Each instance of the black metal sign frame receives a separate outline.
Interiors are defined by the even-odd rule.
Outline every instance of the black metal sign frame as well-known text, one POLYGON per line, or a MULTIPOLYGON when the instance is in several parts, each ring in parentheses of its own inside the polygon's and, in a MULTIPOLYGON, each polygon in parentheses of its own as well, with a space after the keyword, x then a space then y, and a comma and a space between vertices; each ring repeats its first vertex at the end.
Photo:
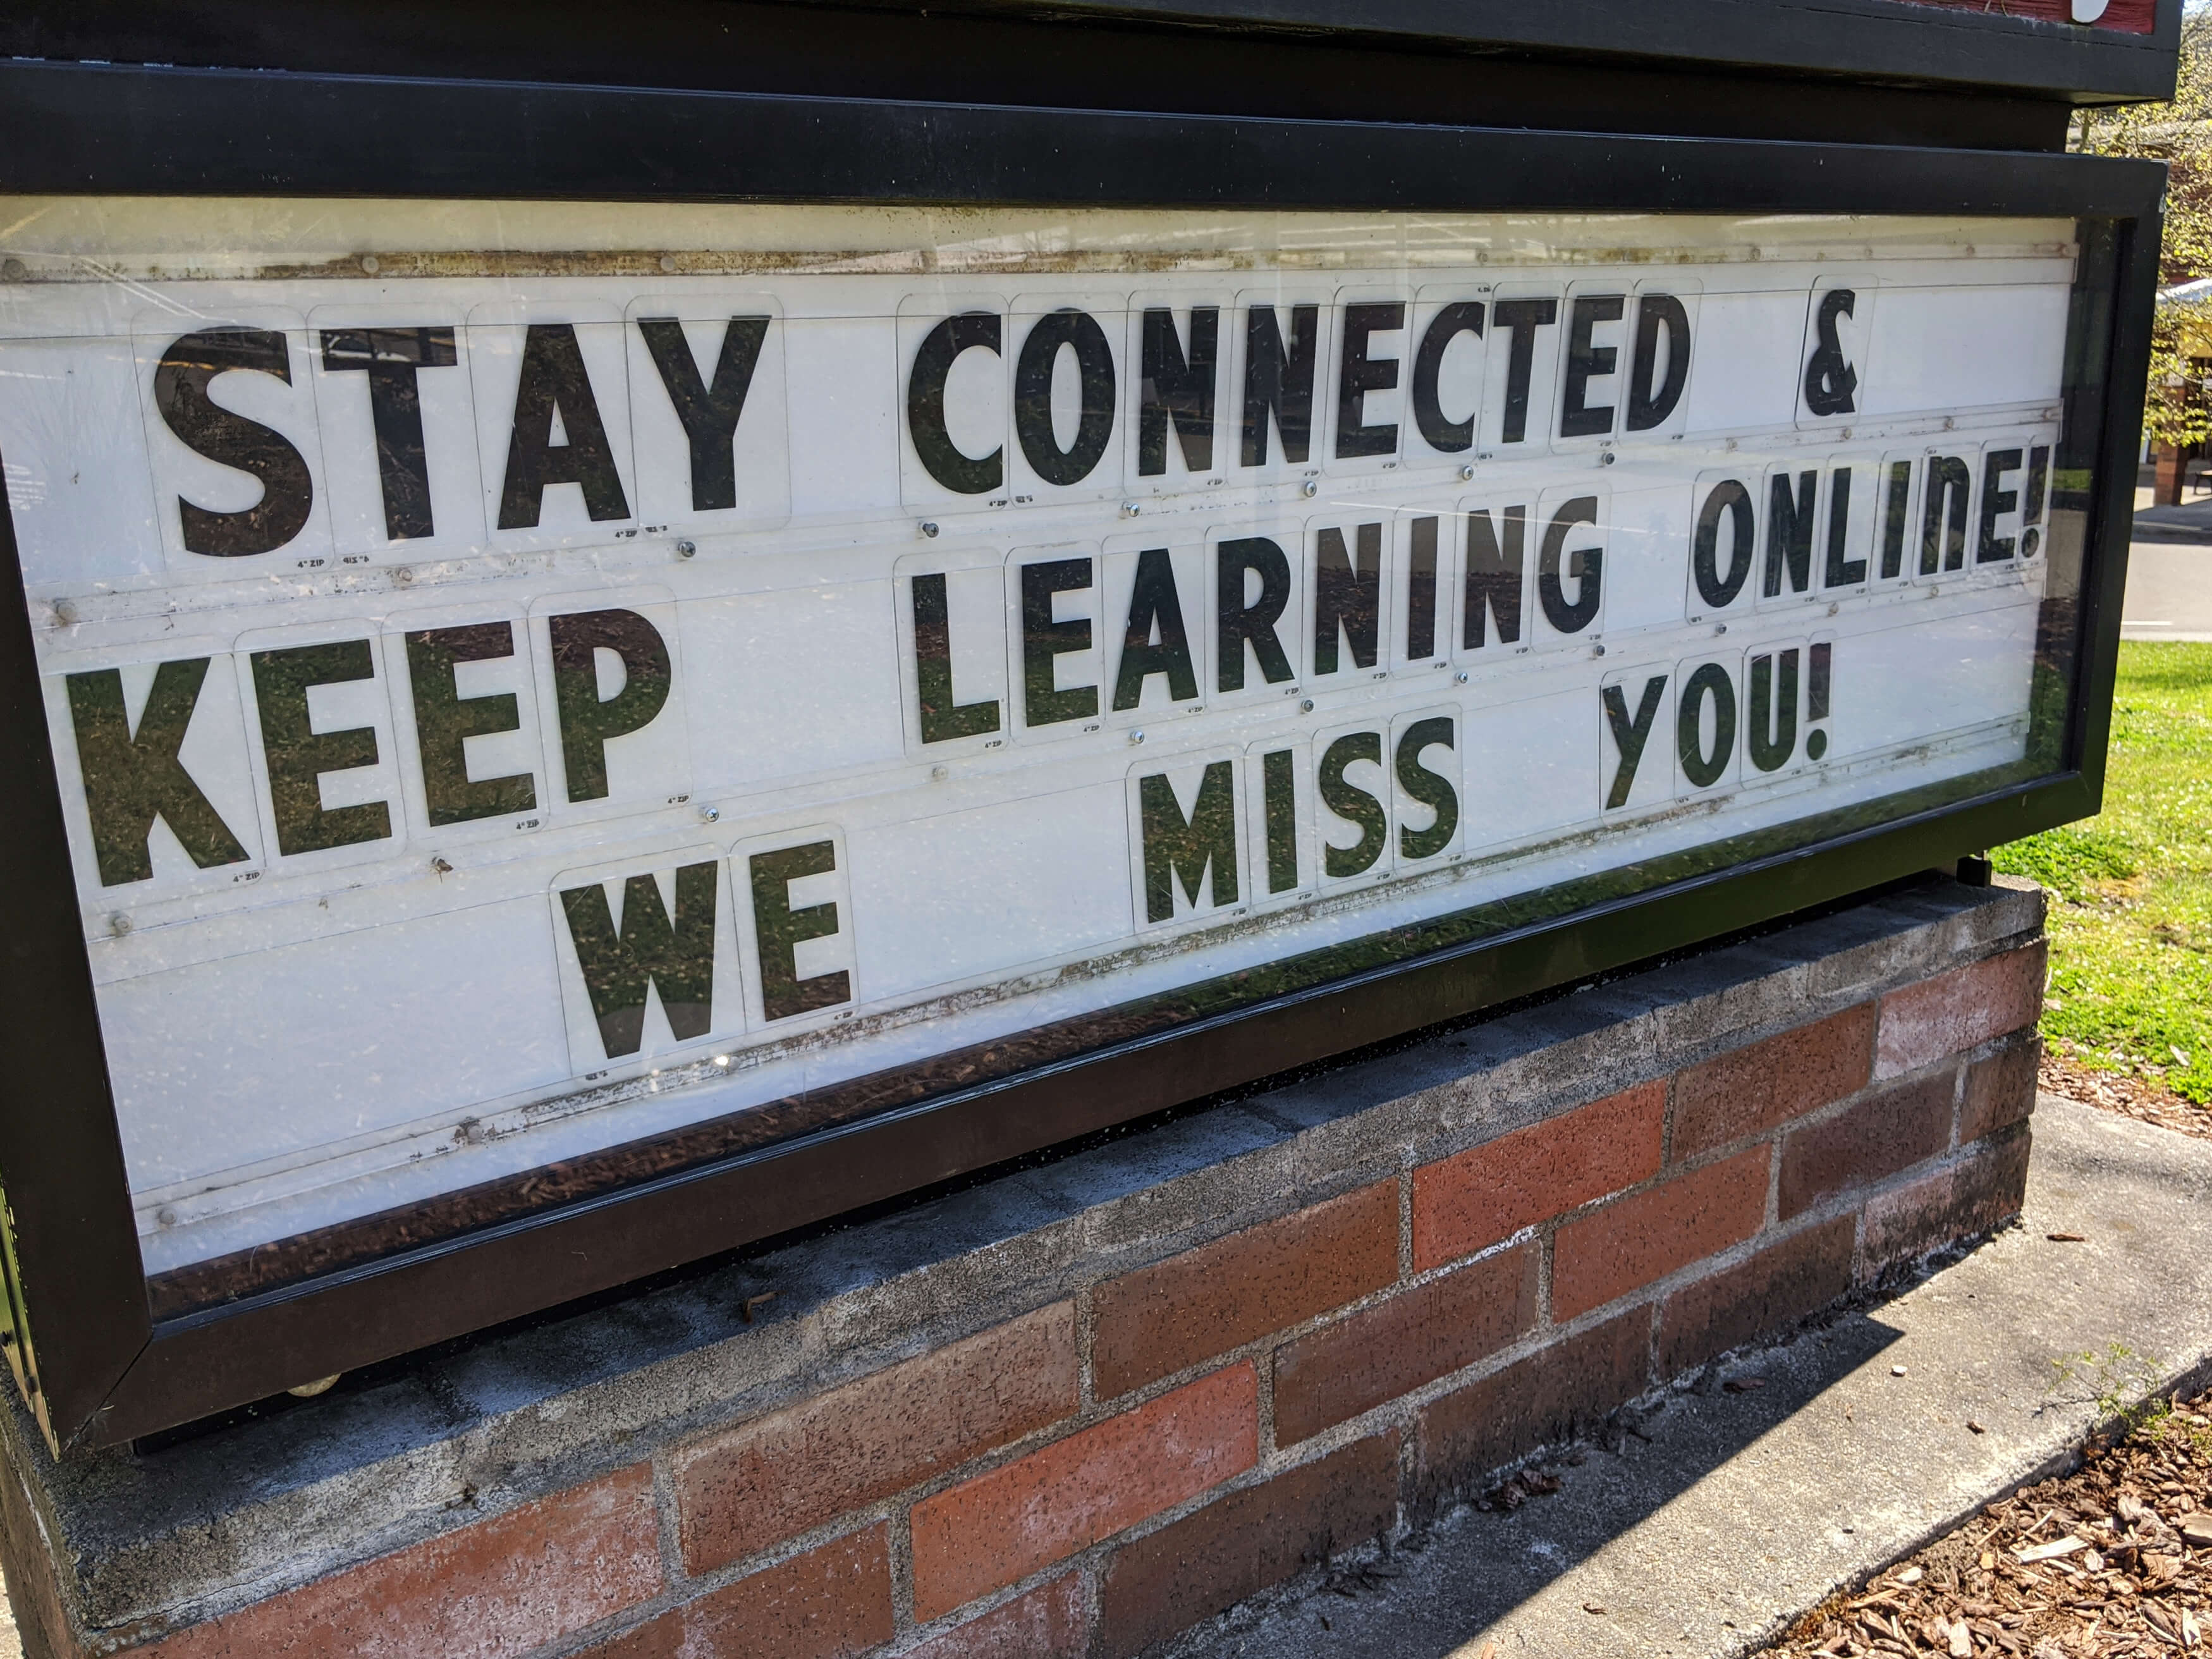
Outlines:
POLYGON ((2081 222, 2085 251, 2067 346, 2071 465, 2092 471, 2071 690, 2059 763, 2034 781, 1698 874, 1263 1001, 1023 1066, 978 1085, 921 1091, 830 1127, 676 1165, 525 1212, 394 1234, 380 1254, 176 1313, 150 1301, 137 1240, 13 533, 0 522, 0 771, 18 781, 0 836, 11 896, 0 970, 0 1060, 11 1083, 0 1108, 9 1354, 54 1443, 113 1443, 520 1316, 1109 1126, 1842 896, 2095 811, 2100 802, 2155 272, 2163 170, 2154 165, 2043 154, 1674 139, 606 89, 0 64, 0 191, 1255 207, 1291 209, 2060 216, 2081 222))

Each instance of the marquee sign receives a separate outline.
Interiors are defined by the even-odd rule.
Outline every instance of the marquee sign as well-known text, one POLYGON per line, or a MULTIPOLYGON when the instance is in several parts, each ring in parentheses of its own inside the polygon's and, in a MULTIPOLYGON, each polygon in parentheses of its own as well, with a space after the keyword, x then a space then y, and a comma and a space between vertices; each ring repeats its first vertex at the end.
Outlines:
MULTIPOLYGON (((159 1426, 1893 878, 2081 811, 2102 742, 2081 653, 2101 629, 2100 525, 2124 235, 2049 190, 2021 191, 2013 216, 876 207, 18 198, 0 277, 0 453, 19 605, 9 742, 37 785, 14 824, 64 1026, 82 974, 87 1036, 54 1064, 96 1079, 115 1170, 106 1288, 151 1321, 116 1423, 159 1426), (291 1331, 269 1352, 223 1338, 245 1318, 291 1331)), ((6 1258, 14 1362, 31 1389, 40 1266, 6 1258)))
POLYGON ((761 262, 738 277, 690 270, 511 277, 449 273, 28 283, 12 294, 0 356, 0 437, 143 1251, 156 1278, 428 1198, 1137 1002, 1258 977, 1285 988, 1507 897, 1929 791, 1984 789, 2029 768, 2075 247, 2066 222, 1766 225, 1644 219, 1595 250, 1572 224, 1459 222, 1251 221, 1228 236, 1188 215, 1134 217, 1133 246, 1070 271, 1018 257, 933 276, 761 262))

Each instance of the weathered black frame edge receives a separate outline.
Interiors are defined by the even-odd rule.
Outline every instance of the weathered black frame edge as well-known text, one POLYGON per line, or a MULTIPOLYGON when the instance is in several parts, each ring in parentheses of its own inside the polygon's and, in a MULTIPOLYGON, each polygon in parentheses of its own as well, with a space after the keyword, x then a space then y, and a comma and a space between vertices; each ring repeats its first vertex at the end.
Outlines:
POLYGON ((1578 0, 1578 3, 1529 6, 1521 0, 968 0, 971 10, 1439 41, 1468 47, 1726 67, 1749 72, 1777 70, 2044 93, 2075 101, 2153 100, 2171 96, 2184 0, 2159 0, 2154 32, 2140 35, 1966 9, 1948 13, 1911 0, 1578 0))
MULTIPOLYGON (((1164 51, 1190 33, 1310 43, 1334 52, 1428 50, 1458 56, 1673 72, 1715 70, 1761 78, 1859 82, 1972 95, 1996 93, 2070 103, 2137 100, 2170 96, 2178 57, 2182 0, 2158 0, 2149 33, 2026 18, 1966 4, 1886 0, 1577 0, 1533 5, 1527 0, 775 0, 793 9, 969 18, 1079 29, 1140 29, 1158 36, 1164 51)), ((13 51, 64 61, 85 58, 280 70, 468 76, 467 59, 419 40, 396 71, 391 54, 356 41, 358 59, 285 50, 233 7, 179 0, 137 8, 128 32, 105 27, 96 0, 42 0, 38 23, 21 31, 13 51)), ((458 0, 477 15, 508 15, 536 31, 562 32, 578 1, 525 7, 519 0, 458 0)), ((928 97, 926 67, 917 64, 910 95, 928 97)))
POLYGON ((1480 179, 1481 211, 1750 212, 1802 210, 1810 191, 1827 212, 1990 216, 2025 198, 2048 212, 2112 218, 2136 213, 2164 178, 2159 164, 2112 160, 2087 170, 2065 155, 1183 115, 587 87, 11 62, 0 64, 0 191, 28 194, 284 196, 1101 206, 1238 206, 1262 210, 1466 210, 1471 179, 1480 179), (1732 187, 1717 207, 1711 181, 1724 175, 1732 187))
MULTIPOLYGON (((650 148, 589 158, 566 151, 551 159, 562 188, 512 192, 614 198, 2058 216, 2123 222, 2101 466, 2087 532, 2069 771, 2019 787, 1118 1049, 155 1327, 149 1321, 12 532, 0 533, 0 752, 37 781, 27 807, 0 816, 0 849, 21 872, 0 992, 9 998, 3 1053, 22 1085, 0 1101, 0 1176, 14 1200, 30 1302, 46 1313, 37 1340, 58 1443, 112 1443, 421 1347, 1158 1109, 1814 905, 2094 811, 2101 794, 2164 174, 2157 165, 2079 157, 872 104, 542 88, 434 88, 435 96, 616 100, 623 110, 666 101, 680 128, 710 105, 726 120, 817 125, 836 190, 792 182, 825 158, 805 148, 774 174, 787 187, 673 191, 650 148), (1193 190, 1190 140, 1206 135, 1231 169, 1193 190), (902 130, 938 147, 918 161, 890 141, 902 130)), ((119 74, 128 85, 276 88, 288 100, 331 94, 325 115, 392 99, 405 120, 416 83, 0 65, 0 191, 33 189, 8 148, 25 118, 7 95, 29 84, 86 89, 73 76, 119 74)), ((191 173, 193 194, 366 193, 374 155, 351 155, 355 190, 285 186, 252 167, 191 173)), ((153 191, 122 162, 89 167, 61 193, 153 191)), ((423 197, 511 193, 498 179, 460 188, 444 174, 374 192, 423 197)))

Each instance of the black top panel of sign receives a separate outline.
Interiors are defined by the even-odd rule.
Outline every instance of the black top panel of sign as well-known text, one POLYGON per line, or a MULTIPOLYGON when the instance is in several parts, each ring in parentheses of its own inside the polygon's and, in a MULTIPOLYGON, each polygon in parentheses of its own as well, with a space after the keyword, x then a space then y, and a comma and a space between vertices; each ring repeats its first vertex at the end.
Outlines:
POLYGON ((307 11, 256 0, 35 0, 0 17, 0 56, 22 60, 599 86, 1147 112, 2006 149, 2061 148, 2067 105, 2169 96, 2176 72, 2181 0, 2156 0, 2157 26, 2147 34, 1895 0, 959 0, 949 7, 899 0, 858 9, 815 0, 637 0, 617 9, 568 0, 333 0, 307 11))

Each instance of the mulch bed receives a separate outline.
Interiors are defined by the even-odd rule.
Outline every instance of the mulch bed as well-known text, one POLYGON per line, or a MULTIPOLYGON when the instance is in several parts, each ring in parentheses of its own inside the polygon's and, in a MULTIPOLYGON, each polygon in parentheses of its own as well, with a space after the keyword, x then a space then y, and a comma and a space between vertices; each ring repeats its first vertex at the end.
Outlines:
POLYGON ((2039 1066, 2039 1086, 2041 1091, 2199 1138, 2212 1139, 2212 1109, 2196 1104, 2167 1090, 2154 1080, 2136 1075, 2090 1070, 2075 1062, 2057 1048, 2045 1047, 2039 1066))
POLYGON ((2092 1438, 2078 1473, 2029 1486, 1985 1509, 1944 1539, 1879 1574, 1859 1591, 1838 1595, 1805 1617, 1768 1654, 1771 1659, 1832 1659, 1848 1655, 2023 1656, 2023 1659, 2112 1659, 2112 1656, 2212 1654, 2212 1393, 2165 1412, 2118 1442, 2092 1438))

